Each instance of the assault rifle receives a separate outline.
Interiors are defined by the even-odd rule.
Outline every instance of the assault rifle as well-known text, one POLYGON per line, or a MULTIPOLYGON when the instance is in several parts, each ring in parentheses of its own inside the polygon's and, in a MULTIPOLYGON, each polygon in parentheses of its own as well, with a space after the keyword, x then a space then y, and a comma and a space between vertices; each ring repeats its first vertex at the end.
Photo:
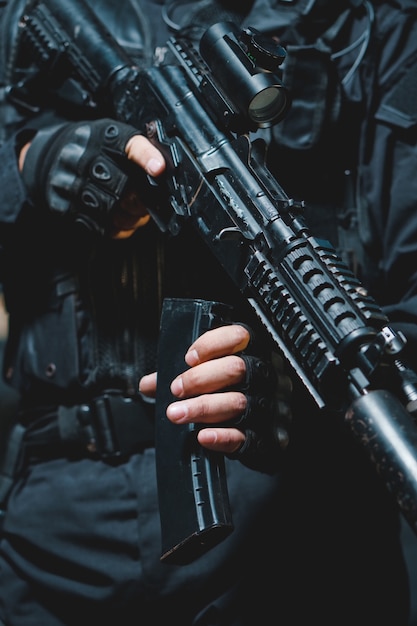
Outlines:
MULTIPOLYGON (((52 0, 29 1, 19 27, 20 47, 29 51, 38 68, 27 80, 9 91, 14 101, 36 100, 36 81, 43 75, 44 83, 58 85, 67 77, 82 86, 84 100, 100 112, 135 126, 158 143, 170 163, 163 181, 148 181, 159 199, 151 208, 152 217, 162 231, 175 236, 188 221, 224 268, 255 311, 277 349, 282 352, 292 373, 297 376, 318 407, 333 407, 342 412, 346 425, 364 448, 412 528, 417 534, 417 429, 411 415, 417 411, 416 375, 400 360, 405 338, 391 329, 387 318, 328 242, 314 238, 303 220, 301 204, 290 199, 265 165, 265 143, 260 139, 250 140, 249 132, 278 123, 288 108, 288 95, 279 80, 278 69, 286 51, 250 27, 241 31, 231 23, 215 24, 201 38, 199 50, 183 37, 172 37, 168 43, 173 62, 148 69, 138 68, 82 0, 57 3, 52 0)), ((204 515, 194 537, 202 533, 207 522, 212 529, 230 521, 226 515, 204 515)), ((212 474, 222 494, 222 466, 218 464, 212 474)), ((205 477, 200 475, 194 492, 196 509, 203 503, 196 503, 205 477)), ((184 462, 184 450, 173 452, 184 462)), ((208 507, 217 501, 208 494, 208 507)))

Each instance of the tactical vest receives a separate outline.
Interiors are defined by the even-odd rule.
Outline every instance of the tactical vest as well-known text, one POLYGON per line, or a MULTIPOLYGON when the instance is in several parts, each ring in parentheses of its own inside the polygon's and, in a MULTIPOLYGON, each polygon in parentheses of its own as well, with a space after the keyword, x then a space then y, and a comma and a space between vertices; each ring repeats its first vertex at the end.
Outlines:
MULTIPOLYGON (((417 17, 417 6, 412 0, 384 2, 380 0, 349 0, 342 2, 327 0, 258 0, 245 22, 277 36, 288 53, 283 65, 283 83, 290 89, 293 101, 290 112, 272 131, 268 165, 289 195, 305 201, 307 222, 315 236, 327 238, 382 305, 401 299, 408 289, 408 285, 398 285, 398 295, 388 295, 387 282, 391 286, 393 267, 398 261, 392 258, 392 248, 383 244, 389 224, 384 222, 385 216, 408 204, 407 194, 411 193, 413 173, 408 174, 406 191, 399 180, 411 168, 416 157, 406 153, 406 144, 411 142, 408 149, 412 152, 417 119, 416 93, 417 77, 417 53, 411 26, 417 17), (385 164, 380 161, 384 154, 385 164)), ((410 211, 402 220, 414 219, 410 211)))
MULTIPOLYGON (((127 395, 137 395, 137 381, 143 373, 156 369, 156 350, 161 302, 164 296, 203 297, 211 290, 215 299, 230 299, 229 284, 223 289, 224 281, 203 258, 200 251, 193 251, 193 242, 181 243, 181 237, 168 243, 152 224, 126 242, 94 241, 75 232, 64 232, 59 220, 55 221, 52 238, 50 225, 44 228, 36 207, 27 216, 28 223, 22 229, 16 228, 17 245, 7 244, 3 263, 14 272, 5 271, 4 289, 11 322, 5 361, 5 374, 9 383, 24 392, 24 397, 29 406, 43 404, 67 404, 83 402, 107 389, 116 389, 127 395), (23 266, 16 257, 23 248, 31 264, 23 266)), ((6 38, 3 42, 3 74, 1 78, 3 100, 0 104, 0 126, 4 132, 3 141, 23 124, 42 126, 50 112, 43 109, 49 104, 54 110, 52 115, 68 119, 78 119, 97 115, 97 111, 89 109, 80 86, 67 79, 62 85, 45 84, 46 96, 39 102, 39 88, 28 94, 20 88, 19 81, 37 79, 31 58, 25 58, 15 45, 19 38, 17 21, 25 2, 6 3, 1 24, 6 38)), ((110 0, 87 0, 136 63, 146 66, 157 61, 163 62, 163 47, 171 30, 176 28, 176 20, 181 20, 180 27, 192 37, 200 25, 214 19, 212 3, 202 2, 186 6, 186 11, 167 13, 165 20, 168 25, 164 33, 161 3, 127 0, 119 6, 110 0)), ((221 16, 229 19, 233 12, 225 8, 221 16)))
MULTIPOLYGON (((377 212, 381 207, 373 207, 368 188, 370 180, 377 180, 380 186, 388 184, 379 173, 374 175, 370 165, 366 170, 369 150, 385 151, 385 145, 369 146, 373 140, 386 141, 388 137, 380 133, 381 123, 390 126, 390 139, 396 139, 404 126, 415 127, 414 99, 408 97, 415 88, 414 52, 405 48, 398 62, 403 72, 386 77, 379 63, 385 52, 381 46, 390 16, 385 14, 397 11, 404 21, 414 8, 412 1, 393 5, 365 0, 353 0, 335 3, 330 0, 273 2, 255 1, 246 18, 228 3, 200 1, 192 3, 182 2, 167 4, 165 15, 167 30, 179 30, 195 38, 215 19, 232 19, 243 22, 279 37, 288 54, 283 66, 283 81, 292 92, 293 106, 286 118, 272 130, 268 164, 288 194, 307 202, 307 220, 315 236, 328 238, 357 273, 373 290, 374 296, 385 295, 380 281, 381 235, 377 212), (381 21, 375 19, 375 9, 384 17, 381 21), (383 96, 375 90, 379 85, 384 85, 383 96)), ((154 63, 154 54, 160 42, 149 43, 150 26, 159 18, 160 4, 148 2, 156 12, 140 11, 144 3, 126 2, 126 10, 116 9, 113 2, 88 1, 112 27, 119 40, 139 63, 154 63)), ((113 360, 123 379, 123 365, 115 351, 104 351, 101 340, 94 343, 99 350, 83 351, 89 335, 80 333, 71 344, 80 347, 84 358, 76 352, 72 361, 76 365, 70 375, 63 375, 60 389, 71 388, 79 381, 83 385, 99 378, 113 360)), ((1 53, 8 64, 0 63, 0 80, 5 94, 11 81, 19 77, 20 67, 15 53, 16 17, 25 3, 20 0, 5 4, 1 53)), ((57 297, 49 303, 56 315, 68 310, 61 299, 71 293, 72 324, 84 330, 88 315, 74 312, 81 301, 78 280, 61 269, 51 280, 57 297)), ((2 101, 5 106, 0 106, 1 127, 10 132, 31 112, 2 101)), ((51 381, 36 361, 28 364, 23 361, 22 371, 41 378, 46 387, 51 381)), ((17 338, 9 352, 18 364, 22 357, 17 344, 24 346, 18 325, 12 335, 17 338)), ((14 311, 26 311, 21 301, 15 304, 12 285, 9 298, 14 311)), ((76 89, 70 108, 70 114, 82 115, 85 111, 75 106, 77 95, 76 89)), ((45 313, 49 325, 51 312, 45 299, 45 313)), ((39 332, 34 337, 42 335, 42 317, 37 317, 39 332)), ((152 281, 150 275, 141 279, 148 288, 152 281)), ((155 287, 158 299, 163 291, 160 284, 155 287)), ((134 262, 127 273, 134 276, 134 262)), ((54 322, 59 328, 62 320, 56 318, 54 322)), ((158 302, 152 309, 157 317, 158 302)), ((241 6, 246 12, 252 3, 241 6)), ((42 354, 44 348, 40 345, 37 354, 42 354)), ((99 298, 106 298, 104 288, 99 298)))

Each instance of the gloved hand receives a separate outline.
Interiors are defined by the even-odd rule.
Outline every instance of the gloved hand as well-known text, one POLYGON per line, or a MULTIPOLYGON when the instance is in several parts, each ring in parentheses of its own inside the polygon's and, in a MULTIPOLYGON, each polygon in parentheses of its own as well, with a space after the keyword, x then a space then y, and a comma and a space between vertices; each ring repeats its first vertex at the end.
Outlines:
MULTIPOLYGON (((146 208, 140 201, 142 176, 140 166, 144 165, 142 156, 133 150, 129 153, 129 140, 141 134, 134 127, 109 119, 96 120, 61 124, 38 132, 33 139, 23 161, 22 175, 30 196, 34 202, 48 207, 52 212, 72 216, 75 220, 100 233, 114 235, 118 228, 118 223, 122 218, 117 213, 134 214, 137 219, 147 214, 146 208)), ((139 137, 145 147, 151 146, 155 164, 155 154, 163 170, 163 156, 143 137, 139 137)))
MULTIPOLYGON (((193 422, 207 425, 198 432, 198 439, 201 445, 214 451, 222 452, 257 470, 271 473, 280 467, 283 452, 288 442, 288 432, 291 420, 290 400, 292 388, 291 379, 284 372, 282 358, 275 354, 271 360, 254 355, 262 354, 264 350, 258 347, 249 328, 240 324, 232 324, 207 331, 194 342, 185 356, 185 361, 190 368, 175 378, 171 385, 171 392, 180 400, 169 405, 167 409, 167 416, 173 423, 182 424, 193 422)), ((139 392, 154 397, 156 393, 156 372, 142 378, 139 384, 139 392)))

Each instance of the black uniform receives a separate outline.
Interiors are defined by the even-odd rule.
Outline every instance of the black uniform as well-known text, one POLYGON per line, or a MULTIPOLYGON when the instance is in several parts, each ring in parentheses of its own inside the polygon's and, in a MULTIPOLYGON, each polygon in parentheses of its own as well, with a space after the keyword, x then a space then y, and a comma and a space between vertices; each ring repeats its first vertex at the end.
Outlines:
MULTIPOLYGON (((408 592, 399 536, 398 512, 366 459, 344 433, 334 415, 318 414, 305 398, 295 423, 292 442, 284 472, 271 476, 251 471, 235 461, 226 464, 235 529, 230 538, 188 567, 160 564, 160 533, 152 440, 138 441, 132 453, 120 459, 100 459, 49 443, 56 433, 57 420, 69 425, 71 407, 93 403, 107 391, 134 399, 145 429, 154 409, 135 394, 139 376, 154 369, 161 299, 168 295, 212 298, 235 304, 239 319, 246 320, 246 307, 234 289, 185 230, 178 239, 165 241, 151 223, 126 241, 111 241, 63 228, 60 220, 37 207, 29 207, 16 162, 15 147, 9 140, 1 149, 0 181, 3 197, 0 209, 1 274, 11 321, 5 372, 8 381, 20 391, 22 399, 21 419, 28 442, 26 461, 10 492, 0 545, 0 619, 13 626, 77 624, 82 620, 106 624, 159 624, 170 618, 182 624, 244 625, 261 624, 379 624, 406 625, 408 592), (49 445, 39 447, 43 436, 49 445)), ((143 17, 159 19, 160 3, 147 2, 118 4, 89 1, 107 20, 108 26, 139 60, 145 58, 141 33, 150 49, 156 49, 143 17)), ((264 30, 279 30, 285 3, 255 2, 247 22, 264 30)), ((190 3, 188 19, 193 27, 219 17, 220 3, 190 3)), ((289 175, 295 171, 289 166, 282 182, 294 194, 306 170, 299 166, 295 180, 289 175)), ((285 172, 271 150, 271 163, 279 176, 285 172)), ((411 227, 402 218, 398 225, 410 233, 411 227)), ((396 290, 390 303, 393 309, 400 297, 396 290)), ((297 155, 298 151, 285 153, 285 163, 297 155)), ((417 247, 417 238, 407 237, 410 247, 417 247)), ((415 323, 410 311, 404 320, 415 323)), ((370 211, 381 210, 376 201, 370 211)))

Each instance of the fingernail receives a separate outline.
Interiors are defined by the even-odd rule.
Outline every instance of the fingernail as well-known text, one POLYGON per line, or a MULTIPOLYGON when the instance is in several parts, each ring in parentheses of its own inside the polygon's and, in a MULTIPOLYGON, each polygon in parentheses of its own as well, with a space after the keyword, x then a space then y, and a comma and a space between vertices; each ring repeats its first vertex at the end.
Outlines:
POLYGON ((209 444, 213 444, 217 443, 218 435, 216 431, 204 429, 201 434, 205 435, 203 437, 204 443, 209 444))
POLYGON ((178 397, 182 396, 184 392, 183 382, 182 377, 177 377, 171 384, 171 390, 172 394, 178 397))
POLYGON ((198 352, 194 349, 187 352, 186 357, 186 361, 188 365, 192 367, 200 363, 198 352))
POLYGON ((175 422, 179 422, 188 416, 188 410, 186 404, 182 403, 174 403, 167 408, 167 415, 169 419, 175 422))
POLYGON ((140 379, 139 383, 138 388, 140 392, 145 385, 145 388, 148 381, 151 377, 151 375, 145 375, 140 379))
POLYGON ((163 163, 162 161, 155 158, 151 158, 147 163, 146 168, 147 168, 147 172, 151 175, 158 175, 161 171, 162 166, 163 168, 163 163))

